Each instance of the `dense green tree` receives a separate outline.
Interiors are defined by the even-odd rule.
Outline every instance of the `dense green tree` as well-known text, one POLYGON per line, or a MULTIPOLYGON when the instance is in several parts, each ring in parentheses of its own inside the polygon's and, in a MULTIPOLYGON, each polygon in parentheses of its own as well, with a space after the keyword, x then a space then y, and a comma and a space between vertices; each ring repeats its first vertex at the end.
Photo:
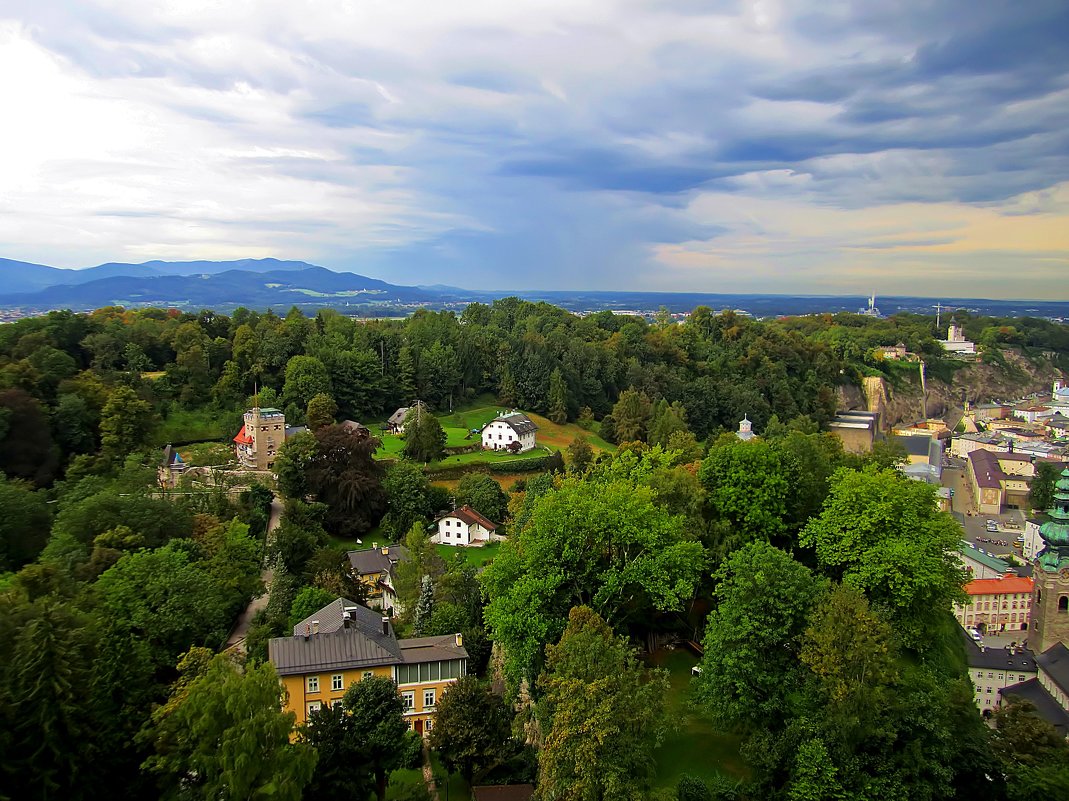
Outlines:
POLYGON ((283 389, 283 400, 287 405, 292 404, 302 410, 306 409, 312 398, 319 394, 331 395, 332 391, 331 379, 326 367, 319 359, 311 356, 297 355, 287 362, 285 372, 285 383, 283 389))
POLYGON ((155 415, 151 405, 137 396, 133 389, 125 386, 118 386, 111 392, 101 412, 100 426, 102 451, 106 457, 115 461, 121 459, 145 443, 155 420, 155 415))
POLYGON ((349 801, 370 801, 375 793, 374 778, 363 760, 361 733, 356 729, 353 718, 342 705, 326 705, 310 713, 307 724, 299 730, 299 739, 314 749, 318 756, 316 767, 311 780, 305 789, 304 797, 311 799, 345 799, 349 801))
POLYGON ((404 460, 394 462, 387 467, 383 479, 383 488, 389 500, 389 510, 381 522, 382 529, 395 539, 402 537, 416 522, 426 520, 436 509, 432 509, 430 485, 426 474, 415 464, 404 460))
POLYGON ((5 795, 12 798, 93 798, 96 789, 86 779, 96 776, 94 736, 97 727, 91 703, 91 670, 96 647, 96 629, 91 616, 56 598, 49 597, 30 603, 10 593, 0 596, 0 633, 6 646, 0 650, 0 767, 5 795))
POLYGON ((281 493, 284 497, 303 499, 310 493, 306 474, 315 459, 317 451, 317 443, 313 433, 305 431, 292 436, 280 447, 275 460, 275 470, 278 476, 278 485, 281 493))
POLYGON ((549 395, 549 407, 547 415, 551 421, 560 424, 566 423, 568 419, 568 388, 561 371, 558 367, 550 374, 549 395))
POLYGON ((64 393, 59 396, 57 404, 52 414, 52 426, 57 442, 67 454, 88 453, 95 449, 96 443, 94 415, 87 401, 78 394, 64 393))
POLYGON ((803 685, 804 674, 799 661, 803 635, 810 613, 823 591, 824 582, 786 553, 761 540, 743 546, 728 557, 716 575, 716 608, 710 613, 706 629, 700 675, 695 684, 696 696, 715 718, 730 726, 769 726, 791 714, 791 703, 803 685))
POLYGON ((680 609, 692 593, 703 564, 702 547, 685 534, 683 519, 656 507, 651 490, 620 479, 593 482, 566 477, 559 486, 536 499, 525 524, 511 536, 481 576, 489 602, 486 611, 487 627, 506 654, 506 671, 514 688, 521 679, 536 674, 543 644, 555 640, 563 630, 567 611, 574 605, 590 605, 613 625, 621 625, 642 613, 680 609))
POLYGON ((58 464, 58 451, 53 441, 47 418, 39 401, 21 388, 0 391, 0 416, 3 422, 3 435, 0 439, 0 472, 6 473, 11 478, 21 478, 39 485, 50 484, 58 464))
POLYGON ((348 537, 357 536, 366 532, 378 524, 386 510, 387 499, 382 486, 383 467, 372 458, 379 442, 364 431, 334 425, 318 429, 314 434, 316 441, 316 454, 306 469, 305 478, 310 493, 320 502, 326 504, 325 527, 331 534, 348 537))
POLYGON ((403 718, 404 705, 396 686, 391 679, 380 677, 371 677, 352 684, 343 698, 343 706, 350 715, 355 730, 360 733, 360 750, 359 761, 367 765, 374 778, 378 801, 385 801, 389 775, 394 770, 403 766, 407 749, 407 727, 403 718))
POLYGON ((36 558, 46 544, 51 517, 43 494, 33 491, 31 486, 20 481, 10 481, 0 472, 0 508, 3 512, 0 516, 0 572, 17 569, 36 558))
POLYGON ((339 597, 320 588, 312 586, 305 586, 299 590, 292 604, 289 619, 290 627, 296 626, 299 622, 312 615, 339 597))
POLYGON ((649 445, 667 447, 671 436, 675 434, 688 431, 685 408, 677 401, 671 404, 663 398, 655 404, 652 410, 648 428, 647 441, 649 445))
POLYGON ((503 523, 507 515, 508 497, 502 490, 499 484, 488 473, 474 472, 463 475, 456 488, 456 504, 461 505, 468 505, 495 523, 503 523))
POLYGON ((473 784, 492 769, 506 761, 518 748, 511 735, 511 716, 502 698, 473 676, 461 678, 448 687, 437 702, 435 724, 430 736, 430 745, 450 772, 460 773, 469 784, 473 784))
POLYGON ((441 457, 447 440, 447 436, 438 419, 423 406, 419 405, 408 412, 405 420, 404 431, 405 440, 403 452, 407 458, 423 462, 432 461, 441 457))
POLYGON ((593 450, 585 437, 578 434, 568 446, 569 461, 573 472, 580 474, 584 474, 593 460, 593 450))
POLYGON ((445 566, 422 523, 416 522, 402 540, 408 556, 397 564, 395 585, 398 601, 403 611, 402 616, 407 620, 412 620, 422 589, 424 576, 430 576, 432 581, 445 571, 445 566))
POLYGON ((793 462, 764 441, 756 440, 745 442, 732 438, 711 448, 699 471, 711 514, 727 524, 730 532, 728 550, 740 544, 757 539, 776 541, 787 533, 794 484, 797 473, 793 462))
POLYGON ((338 408, 337 404, 331 396, 325 393, 318 393, 309 400, 307 407, 306 419, 309 427, 313 430, 334 424, 338 408))
MULTIPOLYGON (((634 389, 627 389, 621 393, 619 399, 612 410, 613 428, 614 441, 621 443, 641 440, 645 438, 651 412, 651 403, 646 395, 634 389)), ((604 427, 602 433, 606 434, 604 427)))
POLYGON ((1008 801, 1025 801, 1029 799, 1066 797, 1069 792, 1069 746, 1064 738, 1047 722, 1040 717, 1030 702, 1013 699, 996 710, 993 719, 995 728, 992 740, 994 750, 1007 777, 1008 801))
POLYGON ((156 753, 146 763, 146 768, 161 777, 161 791, 168 798, 239 799, 269 797, 283 801, 298 801, 312 777, 317 757, 315 750, 303 742, 290 743, 294 714, 282 711, 280 683, 271 664, 257 665, 241 671, 223 655, 216 656, 205 673, 185 688, 183 701, 163 715, 155 716, 152 736, 156 753))
POLYGON ((546 668, 539 681, 543 694, 536 711, 545 737, 539 753, 539 795, 546 799, 644 799, 651 788, 656 766, 654 754, 667 729, 665 698, 670 683, 663 672, 646 670, 639 662, 625 639, 616 637, 609 626, 593 610, 582 606, 571 609, 560 643, 547 646, 546 668))
POLYGON ((1037 461, 1035 468, 1035 475, 1030 483, 1029 502, 1032 509, 1045 512, 1054 506, 1054 490, 1061 471, 1058 464, 1051 462, 1037 461))
POLYGON ((713 801, 713 797, 706 783, 699 778, 689 774, 683 774, 677 783, 676 792, 678 801, 713 801))
POLYGON ((903 478, 897 471, 868 469, 862 472, 841 469, 831 478, 831 490, 820 515, 812 519, 801 533, 801 544, 814 549, 823 573, 863 590, 874 607, 886 613, 909 646, 923 651, 931 641, 930 632, 937 627, 937 619, 950 614, 952 602, 961 598, 964 573, 954 555, 960 539, 960 527, 948 514, 937 510, 933 486, 903 478))

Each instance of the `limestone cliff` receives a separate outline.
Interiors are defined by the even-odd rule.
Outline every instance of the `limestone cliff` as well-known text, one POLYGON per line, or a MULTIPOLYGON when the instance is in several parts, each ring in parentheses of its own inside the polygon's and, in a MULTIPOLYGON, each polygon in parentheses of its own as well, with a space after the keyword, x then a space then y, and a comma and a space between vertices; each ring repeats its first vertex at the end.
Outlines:
MULTIPOLYGON (((954 372, 953 381, 949 384, 927 373, 925 384, 927 391, 927 416, 947 419, 953 425, 967 400, 972 404, 998 400, 1013 400, 1032 393, 1049 393, 1054 379, 1065 376, 1045 359, 1035 364, 1015 350, 1003 350, 1006 367, 975 362, 954 372)), ((899 423, 917 420, 924 416, 925 405, 918 366, 916 373, 892 386, 887 380, 877 377, 863 377, 861 387, 841 387, 839 392, 840 408, 876 411, 882 414, 882 426, 885 430, 899 423)))

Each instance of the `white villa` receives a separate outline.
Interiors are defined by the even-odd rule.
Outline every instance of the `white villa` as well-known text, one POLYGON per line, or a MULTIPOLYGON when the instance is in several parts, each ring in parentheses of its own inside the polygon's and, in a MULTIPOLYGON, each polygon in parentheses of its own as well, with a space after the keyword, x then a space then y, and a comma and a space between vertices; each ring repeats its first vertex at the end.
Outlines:
POLYGON ((504 538, 496 534, 497 525, 466 504, 465 505, 438 518, 437 523, 437 531, 431 538, 431 542, 450 545, 479 547, 504 538))
POLYGON ((513 442, 519 442, 517 453, 535 448, 536 442, 535 434, 538 426, 524 414, 514 411, 497 417, 487 424, 482 431, 482 445, 484 449, 493 450, 507 449, 513 442))
POLYGON ((953 318, 948 328, 948 335, 946 340, 938 340, 946 352, 962 355, 976 355, 976 350, 975 343, 965 339, 962 326, 953 318))

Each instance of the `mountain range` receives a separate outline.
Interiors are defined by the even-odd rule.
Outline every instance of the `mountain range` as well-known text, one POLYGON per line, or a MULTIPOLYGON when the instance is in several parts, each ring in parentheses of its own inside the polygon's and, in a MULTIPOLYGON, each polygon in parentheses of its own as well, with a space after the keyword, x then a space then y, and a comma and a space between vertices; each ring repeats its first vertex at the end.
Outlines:
POLYGON ((401 304, 446 301, 464 290, 402 286, 348 272, 336 272, 306 262, 271 259, 248 259, 222 262, 208 261, 169 262, 152 261, 141 264, 108 263, 81 270, 64 269, 0 258, 0 307, 42 310, 59 308, 90 309, 108 305, 144 306, 149 305, 224 309, 239 306, 258 308, 309 305, 328 306, 401 304))
MULTIPOLYGON (((111 262, 80 270, 62 269, 39 264, 0 258, 0 313, 9 318, 56 309, 89 310, 112 305, 173 307, 193 311, 209 308, 224 312, 242 306, 257 309, 287 310, 294 305, 313 313, 317 308, 332 307, 363 316, 383 316, 408 313, 415 306, 447 308, 514 295, 536 302, 541 300, 574 311, 665 309, 682 314, 702 304, 715 310, 736 309, 759 317, 847 311, 854 312, 867 304, 862 296, 682 293, 635 291, 574 291, 470 290, 444 285, 422 286, 397 285, 349 272, 336 272, 307 262, 272 259, 246 259, 231 261, 153 261, 137 264, 111 262)), ((1069 320, 1069 302, 1015 301, 962 298, 941 298, 942 307, 998 316, 1032 316, 1069 320)), ((878 304, 885 314, 903 312, 934 314, 935 299, 915 297, 881 297, 878 304)))

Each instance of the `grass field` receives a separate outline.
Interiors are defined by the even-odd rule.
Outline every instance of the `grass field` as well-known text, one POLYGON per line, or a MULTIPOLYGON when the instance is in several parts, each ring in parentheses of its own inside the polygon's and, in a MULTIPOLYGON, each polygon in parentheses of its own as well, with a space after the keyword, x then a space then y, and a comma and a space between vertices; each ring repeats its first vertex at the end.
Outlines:
POLYGON ((173 444, 216 441, 224 441, 235 432, 241 421, 241 410, 223 411, 212 408, 194 410, 176 409, 171 411, 152 432, 152 444, 162 446, 169 443, 173 444))
MULTIPOLYGON (((522 479, 526 481, 536 475, 529 472, 511 473, 499 474, 485 473, 488 475, 500 485, 503 490, 510 491, 514 483, 518 480, 522 479)), ((446 479, 444 480, 432 480, 431 483, 435 485, 444 487, 452 491, 455 491, 461 479, 446 479)))
POLYGON ((670 687, 668 703, 670 718, 674 722, 667 737, 657 753, 658 769, 657 786, 675 788, 681 775, 687 773, 708 781, 719 773, 738 780, 749 776, 749 770, 739 755, 740 739, 737 735, 719 731, 710 720, 695 709, 690 699, 691 667, 698 662, 694 655, 682 650, 656 652, 649 659, 651 665, 669 670, 670 687))
MULTIPOLYGON (((573 423, 557 424, 540 415, 528 412, 528 416, 539 428, 536 437, 537 446, 534 450, 517 455, 502 451, 479 451, 447 457, 432 463, 432 467, 442 468, 461 465, 509 461, 565 450, 577 436, 586 439, 595 452, 612 452, 614 447, 594 432, 586 430, 573 423)), ((469 430, 482 427, 499 415, 503 408, 499 405, 481 405, 438 417, 447 435, 446 447, 460 447, 478 442, 477 434, 468 439, 469 430)), ((384 434, 380 438, 382 443, 375 455, 379 458, 399 458, 405 441, 398 435, 384 434)), ((511 478, 508 483, 501 483, 506 489, 516 478, 511 478)))
POLYGON ((214 466, 236 464, 237 460, 233 447, 226 443, 218 442, 203 442, 183 446, 178 449, 183 460, 189 467, 202 466, 214 466))
POLYGON ((502 542, 496 542, 480 547, 473 547, 453 546, 442 544, 436 545, 437 552, 447 563, 451 563, 458 554, 463 557, 465 561, 474 566, 479 567, 491 560, 501 548, 502 542))

